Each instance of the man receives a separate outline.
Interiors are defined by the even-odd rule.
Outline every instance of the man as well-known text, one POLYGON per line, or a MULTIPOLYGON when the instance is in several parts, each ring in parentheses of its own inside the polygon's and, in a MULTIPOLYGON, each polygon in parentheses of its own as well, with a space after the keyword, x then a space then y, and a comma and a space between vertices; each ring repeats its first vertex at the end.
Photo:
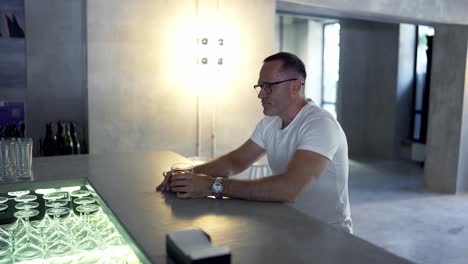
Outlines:
POLYGON ((348 151, 346 137, 340 125, 332 115, 315 104, 305 100, 303 87, 306 77, 306 71, 303 62, 295 55, 283 51, 266 58, 260 72, 258 84, 254 86, 258 90, 265 116, 258 124, 250 139, 237 149, 225 155, 204 164, 194 167, 194 174, 169 174, 156 190, 176 192, 178 198, 194 198, 215 195, 218 199, 222 196, 249 200, 282 202, 291 203, 296 208, 335 226, 341 227, 352 234, 352 225, 348 195, 348 151), (244 180, 228 179, 228 177, 246 169, 266 153, 274 175, 254 180, 244 180))

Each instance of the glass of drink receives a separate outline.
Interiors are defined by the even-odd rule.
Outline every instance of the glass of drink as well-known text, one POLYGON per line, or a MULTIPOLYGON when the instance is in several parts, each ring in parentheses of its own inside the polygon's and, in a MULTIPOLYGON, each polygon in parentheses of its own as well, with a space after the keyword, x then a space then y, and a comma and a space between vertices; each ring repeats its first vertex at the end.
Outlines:
MULTIPOLYGON (((171 170, 170 171, 163 174, 165 178, 166 177, 167 177, 169 173, 172 176, 176 175, 187 174, 193 173, 193 169, 194 167, 192 164, 188 163, 176 163, 171 166, 171 170)), ((166 183, 168 179, 165 179, 165 181, 166 183)), ((169 184, 168 182, 167 184, 169 184)))
POLYGON ((173 175, 180 174, 186 174, 193 173, 193 165, 189 163, 176 163, 171 166, 171 171, 169 172, 173 175))

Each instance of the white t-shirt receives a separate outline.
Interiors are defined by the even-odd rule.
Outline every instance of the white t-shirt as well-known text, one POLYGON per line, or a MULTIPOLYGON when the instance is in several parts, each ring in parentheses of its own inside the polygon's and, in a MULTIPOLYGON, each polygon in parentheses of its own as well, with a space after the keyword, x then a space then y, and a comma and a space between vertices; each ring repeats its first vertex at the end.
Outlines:
POLYGON ((306 150, 318 153, 326 157, 331 161, 317 181, 313 181, 301 194, 292 206, 327 223, 343 228, 352 233, 352 224, 348 193, 348 150, 346 137, 341 127, 335 118, 329 113, 313 103, 307 103, 300 111, 289 125, 281 130, 282 120, 277 116, 265 116, 258 124, 250 139, 267 151, 268 161, 274 175, 286 172, 290 160, 297 150, 306 150))

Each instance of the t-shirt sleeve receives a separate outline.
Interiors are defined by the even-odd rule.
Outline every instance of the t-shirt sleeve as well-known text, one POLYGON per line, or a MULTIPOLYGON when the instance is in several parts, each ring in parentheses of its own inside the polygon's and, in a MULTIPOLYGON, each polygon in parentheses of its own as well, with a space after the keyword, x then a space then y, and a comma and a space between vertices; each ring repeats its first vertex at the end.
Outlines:
POLYGON ((335 120, 329 117, 321 117, 310 121, 302 126, 300 133, 300 137, 299 144, 297 148, 298 149, 313 151, 326 157, 331 161, 338 148, 339 144, 340 132, 339 127, 335 120))
POLYGON ((265 148, 264 137, 263 138, 266 121, 264 117, 257 125, 250 138, 252 141, 262 148, 265 148))

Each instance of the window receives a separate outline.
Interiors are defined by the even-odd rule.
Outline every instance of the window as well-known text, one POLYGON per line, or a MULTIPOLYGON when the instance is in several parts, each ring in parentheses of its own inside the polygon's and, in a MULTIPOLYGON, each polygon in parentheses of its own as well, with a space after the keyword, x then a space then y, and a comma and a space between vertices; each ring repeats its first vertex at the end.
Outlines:
POLYGON ((336 102, 337 92, 339 77, 339 66, 340 44, 340 27, 339 23, 331 23, 329 24, 324 24, 323 29, 323 68, 322 83, 322 107, 328 111, 336 117, 336 102))
POLYGON ((429 97, 430 77, 431 63, 430 63, 432 51, 432 39, 434 35, 434 30, 432 27, 422 26, 418 26, 417 37, 418 40, 416 49, 415 82, 413 117, 413 134, 412 136, 414 141, 424 143, 426 142, 427 124, 429 105, 429 97))

